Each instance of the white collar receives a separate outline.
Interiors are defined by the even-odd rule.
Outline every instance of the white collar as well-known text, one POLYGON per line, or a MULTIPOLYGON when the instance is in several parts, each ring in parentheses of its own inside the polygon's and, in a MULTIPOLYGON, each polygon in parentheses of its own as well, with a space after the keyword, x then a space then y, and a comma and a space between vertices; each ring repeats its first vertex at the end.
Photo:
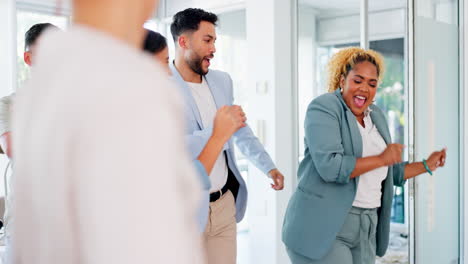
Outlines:
POLYGON ((364 116, 367 117, 369 116, 372 111, 372 110, 369 106, 364 112, 364 116))

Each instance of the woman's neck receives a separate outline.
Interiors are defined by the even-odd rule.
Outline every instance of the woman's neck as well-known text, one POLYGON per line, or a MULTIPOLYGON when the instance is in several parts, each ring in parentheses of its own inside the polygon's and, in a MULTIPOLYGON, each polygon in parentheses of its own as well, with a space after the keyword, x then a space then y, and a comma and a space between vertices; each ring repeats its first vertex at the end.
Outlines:
POLYGON ((143 25, 147 18, 145 16, 145 12, 131 1, 113 0, 101 0, 97 1, 91 0, 83 0, 79 1, 75 1, 73 16, 74 23, 84 25, 109 34, 116 38, 121 40, 136 48, 140 48, 142 44, 144 36, 144 32, 143 25))
POLYGON ((361 127, 365 127, 364 116, 365 116, 363 112, 361 115, 356 115, 356 118, 358 122, 363 126, 361 127))

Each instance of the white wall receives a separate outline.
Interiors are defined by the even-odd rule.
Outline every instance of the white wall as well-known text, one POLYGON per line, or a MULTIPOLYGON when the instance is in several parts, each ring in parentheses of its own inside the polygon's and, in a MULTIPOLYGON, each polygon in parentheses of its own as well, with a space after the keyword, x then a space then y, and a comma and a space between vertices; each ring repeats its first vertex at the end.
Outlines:
POLYGON ((281 232, 284 214, 287 203, 292 193, 293 181, 296 175, 297 150, 295 112, 295 89, 292 85, 294 60, 292 50, 293 46, 292 23, 292 7, 294 1, 274 0, 247 0, 247 38, 249 49, 249 72, 248 83, 252 87, 251 98, 255 102, 256 108, 249 120, 264 121, 265 127, 265 146, 275 161, 278 167, 286 176, 285 190, 278 192, 271 190, 268 180, 256 170, 252 169, 249 183, 250 199, 251 250, 251 263, 260 264, 289 263, 281 238, 281 232), (256 85, 267 83, 267 93, 256 92, 256 85))
POLYGON ((308 7, 300 6, 298 13, 298 69, 298 124, 296 124, 299 135, 298 151, 297 156, 303 155, 305 147, 304 144, 304 122, 308 106, 314 97, 318 96, 320 91, 324 89, 323 87, 318 87, 316 70, 317 62, 317 45, 316 41, 317 35, 316 29, 317 13, 316 9, 308 7))
POLYGON ((244 8, 243 10, 233 11, 234 12, 223 13, 218 15, 218 19, 217 35, 228 35, 231 37, 241 39, 246 39, 246 11, 244 8))

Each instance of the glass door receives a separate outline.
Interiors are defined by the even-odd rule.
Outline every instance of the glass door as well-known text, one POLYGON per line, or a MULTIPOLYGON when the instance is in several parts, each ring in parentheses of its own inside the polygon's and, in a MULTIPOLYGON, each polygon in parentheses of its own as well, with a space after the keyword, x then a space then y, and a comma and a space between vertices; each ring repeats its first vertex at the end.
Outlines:
POLYGON ((422 175, 416 178, 415 199, 415 259, 418 264, 436 263, 445 264, 459 263, 460 247, 460 211, 460 166, 459 162, 460 152, 460 133, 459 102, 460 88, 459 63, 460 49, 459 45, 458 0, 441 1, 435 0, 414 0, 414 124, 415 160, 419 161, 428 156, 432 151, 447 147, 447 162, 445 167, 435 172, 433 176, 427 175, 422 175))

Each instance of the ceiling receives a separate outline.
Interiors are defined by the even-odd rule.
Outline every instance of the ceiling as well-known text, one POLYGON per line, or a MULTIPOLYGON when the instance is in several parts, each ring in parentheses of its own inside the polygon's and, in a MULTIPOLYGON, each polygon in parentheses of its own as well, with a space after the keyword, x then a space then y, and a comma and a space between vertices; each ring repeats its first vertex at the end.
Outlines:
MULTIPOLYGON (((361 0, 299 0, 299 8, 305 8, 305 7, 314 9, 319 17, 324 17, 359 13, 361 0)), ((221 9, 222 6, 245 7, 246 1, 256 1, 254 0, 161 0, 159 1, 166 4, 165 10, 169 13, 169 17, 174 12, 190 6, 196 6, 211 9, 209 8, 221 9)), ((61 9, 70 10, 72 0, 16 0, 18 7, 33 6, 40 8, 44 8, 55 9, 57 3, 61 3, 61 9)), ((408 0, 369 0, 369 10, 374 12, 384 10, 400 8, 406 8, 408 0)), ((417 1, 428 1, 433 4, 452 2, 456 0, 414 0, 417 1)))
MULTIPOLYGON (((357 13, 360 11, 360 5, 362 1, 360 0, 299 0, 299 8, 303 8, 305 7, 312 8, 316 10, 318 15, 322 17, 342 14, 357 13)), ((369 0, 369 11, 377 11, 400 8, 405 8, 407 0, 369 0)))

